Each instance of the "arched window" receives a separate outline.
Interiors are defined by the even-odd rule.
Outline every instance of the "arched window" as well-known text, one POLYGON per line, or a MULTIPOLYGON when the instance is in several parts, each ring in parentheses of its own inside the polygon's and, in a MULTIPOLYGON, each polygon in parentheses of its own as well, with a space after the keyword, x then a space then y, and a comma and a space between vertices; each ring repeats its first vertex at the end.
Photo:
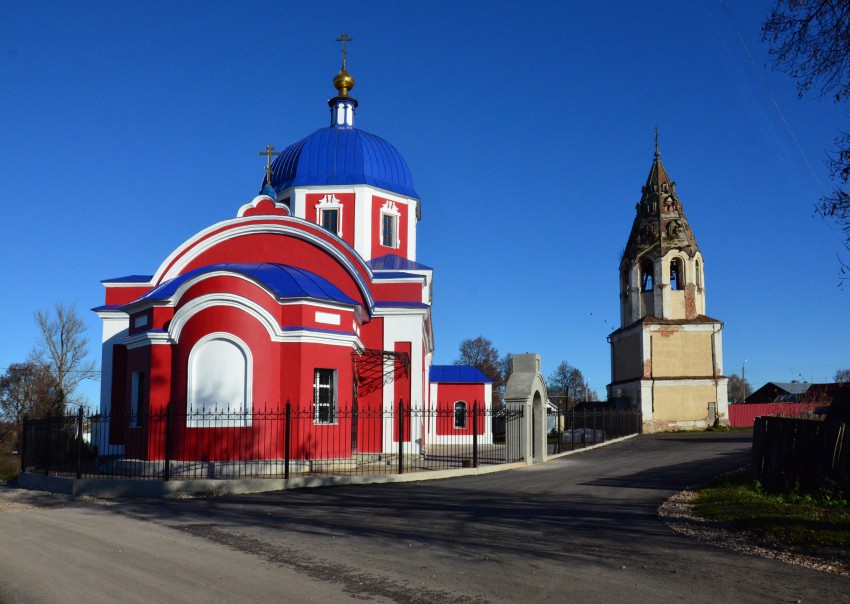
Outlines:
POLYGON ((670 285, 673 290, 681 290, 685 289, 685 284, 684 265, 681 258, 675 257, 670 262, 670 285))
POLYGON ((202 338, 190 352, 188 366, 187 427, 205 427, 246 426, 251 424, 251 402, 252 360, 249 348, 241 340, 229 334, 217 333, 202 338))
POLYGON ((467 402, 459 401, 454 404, 454 425, 455 429, 465 429, 467 426, 467 402))
POLYGON ((698 259, 695 263, 695 279, 697 288, 702 288, 702 282, 701 265, 698 259))
POLYGON ((654 270, 653 263, 649 260, 642 261, 640 266, 641 282, 641 291, 644 292, 653 290, 653 272, 654 270))

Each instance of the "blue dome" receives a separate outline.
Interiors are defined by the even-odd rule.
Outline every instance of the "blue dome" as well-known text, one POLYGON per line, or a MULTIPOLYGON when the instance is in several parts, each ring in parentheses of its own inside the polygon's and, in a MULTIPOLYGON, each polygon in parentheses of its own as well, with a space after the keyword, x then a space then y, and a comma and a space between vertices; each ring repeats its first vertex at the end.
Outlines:
POLYGON ((293 186, 326 185, 351 185, 366 184, 410 197, 417 198, 409 168, 399 152, 390 143, 379 137, 355 128, 328 127, 319 130, 287 147, 271 164, 272 172, 271 184, 277 192, 293 186))

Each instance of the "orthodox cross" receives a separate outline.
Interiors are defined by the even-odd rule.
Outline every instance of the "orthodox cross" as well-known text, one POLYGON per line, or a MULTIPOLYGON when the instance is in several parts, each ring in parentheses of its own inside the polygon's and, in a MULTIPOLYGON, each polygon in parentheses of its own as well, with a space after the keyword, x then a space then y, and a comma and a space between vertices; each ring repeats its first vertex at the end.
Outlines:
POLYGON ((354 40, 353 38, 349 37, 347 33, 342 33, 340 37, 336 38, 336 41, 342 42, 342 48, 343 68, 345 68, 347 52, 346 47, 346 43, 354 40))
POLYGON ((654 130, 655 140, 655 155, 656 157, 660 157, 659 146, 659 138, 657 125, 654 130))
POLYGON ((272 156, 278 156, 282 153, 274 151, 275 148, 271 145, 267 145, 264 151, 258 153, 258 155, 263 155, 267 156, 266 176, 266 180, 267 184, 271 185, 271 160, 272 156))

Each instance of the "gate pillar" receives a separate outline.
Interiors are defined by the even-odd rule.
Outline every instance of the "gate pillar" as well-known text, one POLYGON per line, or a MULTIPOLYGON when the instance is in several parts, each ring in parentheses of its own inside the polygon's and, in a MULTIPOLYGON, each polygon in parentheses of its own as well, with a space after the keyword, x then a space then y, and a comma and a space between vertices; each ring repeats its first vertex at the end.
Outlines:
POLYGON ((506 435, 506 444, 509 455, 514 453, 514 458, 522 458, 529 464, 545 461, 548 449, 547 438, 547 406, 548 396, 545 380, 542 375, 540 355, 534 353, 514 354, 512 372, 507 382, 504 400, 507 411, 522 411, 520 431, 516 432, 509 430, 506 435))

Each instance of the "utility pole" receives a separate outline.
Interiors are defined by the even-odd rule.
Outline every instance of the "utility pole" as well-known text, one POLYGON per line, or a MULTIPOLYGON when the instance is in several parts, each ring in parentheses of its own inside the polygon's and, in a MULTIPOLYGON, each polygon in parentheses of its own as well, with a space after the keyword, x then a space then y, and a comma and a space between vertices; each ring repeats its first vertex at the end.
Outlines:
POLYGON ((747 391, 745 375, 745 367, 748 359, 745 357, 742 367, 742 398, 741 403, 744 403, 747 395, 747 391))

